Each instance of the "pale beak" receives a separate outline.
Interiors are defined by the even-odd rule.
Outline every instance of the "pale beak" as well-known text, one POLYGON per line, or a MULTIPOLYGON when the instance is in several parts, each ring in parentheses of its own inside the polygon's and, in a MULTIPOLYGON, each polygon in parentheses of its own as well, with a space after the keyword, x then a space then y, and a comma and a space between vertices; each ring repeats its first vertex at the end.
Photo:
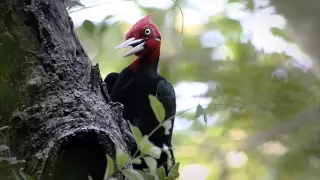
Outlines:
POLYGON ((137 53, 141 51, 142 50, 144 50, 144 46, 145 44, 144 39, 136 39, 133 37, 123 42, 115 48, 117 49, 129 47, 132 47, 132 49, 127 52, 123 57, 127 57, 137 53))

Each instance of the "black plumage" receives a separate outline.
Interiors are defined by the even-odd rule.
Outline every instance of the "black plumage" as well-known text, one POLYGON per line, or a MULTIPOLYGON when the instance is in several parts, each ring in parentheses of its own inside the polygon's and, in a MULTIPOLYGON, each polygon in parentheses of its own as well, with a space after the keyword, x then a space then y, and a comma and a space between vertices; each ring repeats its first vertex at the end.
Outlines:
MULTIPOLYGON (((174 124, 174 116, 176 112, 176 99, 174 90, 171 84, 163 77, 157 73, 157 66, 148 66, 147 62, 151 62, 150 57, 142 57, 138 66, 137 69, 133 70, 129 66, 122 70, 119 74, 111 73, 106 77, 105 81, 111 91, 109 95, 112 101, 122 103, 124 106, 123 117, 131 122, 131 124, 138 127, 144 136, 145 135, 150 134, 151 131, 156 128, 159 124, 151 107, 148 95, 151 94, 157 97, 158 99, 163 105, 166 112, 165 119, 170 119, 174 124), (117 79, 114 81, 115 75, 117 79)), ((155 145, 161 148, 165 145, 172 149, 171 141, 173 128, 171 128, 168 135, 165 134, 165 130, 162 126, 150 137, 150 141, 155 145)), ((163 165, 167 170, 167 155, 163 151, 158 161, 158 167, 163 165)), ((142 170, 143 168, 147 168, 143 162, 141 165, 135 165, 134 168, 142 170)), ((175 158, 172 150, 170 148, 171 160, 174 165, 175 158)))

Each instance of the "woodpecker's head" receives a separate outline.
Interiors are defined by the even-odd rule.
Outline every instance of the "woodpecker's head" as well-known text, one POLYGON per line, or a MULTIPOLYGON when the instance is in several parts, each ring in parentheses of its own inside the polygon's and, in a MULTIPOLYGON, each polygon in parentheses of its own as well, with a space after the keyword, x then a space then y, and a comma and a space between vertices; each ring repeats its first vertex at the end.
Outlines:
POLYGON ((118 46, 116 47, 119 48, 132 47, 132 49, 127 52, 124 56, 125 57, 133 55, 133 54, 139 57, 140 56, 149 56, 153 57, 158 56, 160 55, 161 37, 160 31, 159 30, 156 25, 151 22, 151 15, 148 15, 142 19, 137 22, 129 31, 126 35, 125 37, 125 41, 118 46))

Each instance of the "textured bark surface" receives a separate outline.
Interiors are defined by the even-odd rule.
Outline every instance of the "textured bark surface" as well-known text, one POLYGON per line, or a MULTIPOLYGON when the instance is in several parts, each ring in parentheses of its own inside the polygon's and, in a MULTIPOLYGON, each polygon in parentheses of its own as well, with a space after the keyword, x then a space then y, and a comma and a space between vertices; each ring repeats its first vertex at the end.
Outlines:
POLYGON ((283 15, 286 19, 288 23, 288 29, 291 34, 293 38, 300 46, 303 50, 305 52, 313 59, 314 69, 317 75, 320 75, 320 53, 319 49, 320 45, 320 38, 319 34, 320 30, 320 0, 303 0, 305 1, 297 0, 271 0, 271 4, 276 7, 278 13, 283 15))
POLYGON ((38 179, 59 179, 59 175, 69 172, 70 176, 76 177, 81 180, 88 177, 83 177, 89 171, 97 177, 104 173, 105 163, 104 152, 114 157, 114 143, 127 152, 129 147, 134 144, 134 139, 121 116, 122 105, 109 102, 106 87, 102 80, 97 66, 93 67, 82 47, 74 30, 73 24, 65 8, 63 1, 23 0, 25 1, 7 0, 0 2, 0 112, 0 126, 8 124, 11 128, 9 145, 13 154, 26 161, 24 165, 25 172, 38 179), (64 168, 56 168, 59 163, 64 168), (93 164, 94 168, 88 170, 93 164))

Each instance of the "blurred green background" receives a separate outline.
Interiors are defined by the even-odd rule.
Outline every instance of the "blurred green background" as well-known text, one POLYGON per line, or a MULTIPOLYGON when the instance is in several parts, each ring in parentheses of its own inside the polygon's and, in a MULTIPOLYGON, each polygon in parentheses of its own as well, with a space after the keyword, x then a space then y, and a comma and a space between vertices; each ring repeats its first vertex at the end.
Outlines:
POLYGON ((162 45, 159 72, 175 86, 179 114, 176 120, 173 139, 176 158, 181 164, 180 168, 181 180, 200 180, 205 179, 216 180, 271 180, 320 179, 319 140, 320 123, 316 121, 320 112, 317 106, 319 99, 319 80, 311 71, 312 64, 310 58, 301 52, 285 31, 286 21, 270 6, 268 1, 238 0, 177 0, 176 4, 169 0, 106 1, 102 0, 83 0, 81 1, 68 1, 70 7, 69 12, 74 22, 81 41, 94 65, 98 62, 103 78, 110 72, 118 72, 128 65, 136 57, 121 58, 127 50, 115 50, 116 46, 122 42, 125 34, 135 22, 149 13, 153 13, 152 21, 160 28, 162 35, 162 45), (182 8, 182 14, 177 5, 182 8))

